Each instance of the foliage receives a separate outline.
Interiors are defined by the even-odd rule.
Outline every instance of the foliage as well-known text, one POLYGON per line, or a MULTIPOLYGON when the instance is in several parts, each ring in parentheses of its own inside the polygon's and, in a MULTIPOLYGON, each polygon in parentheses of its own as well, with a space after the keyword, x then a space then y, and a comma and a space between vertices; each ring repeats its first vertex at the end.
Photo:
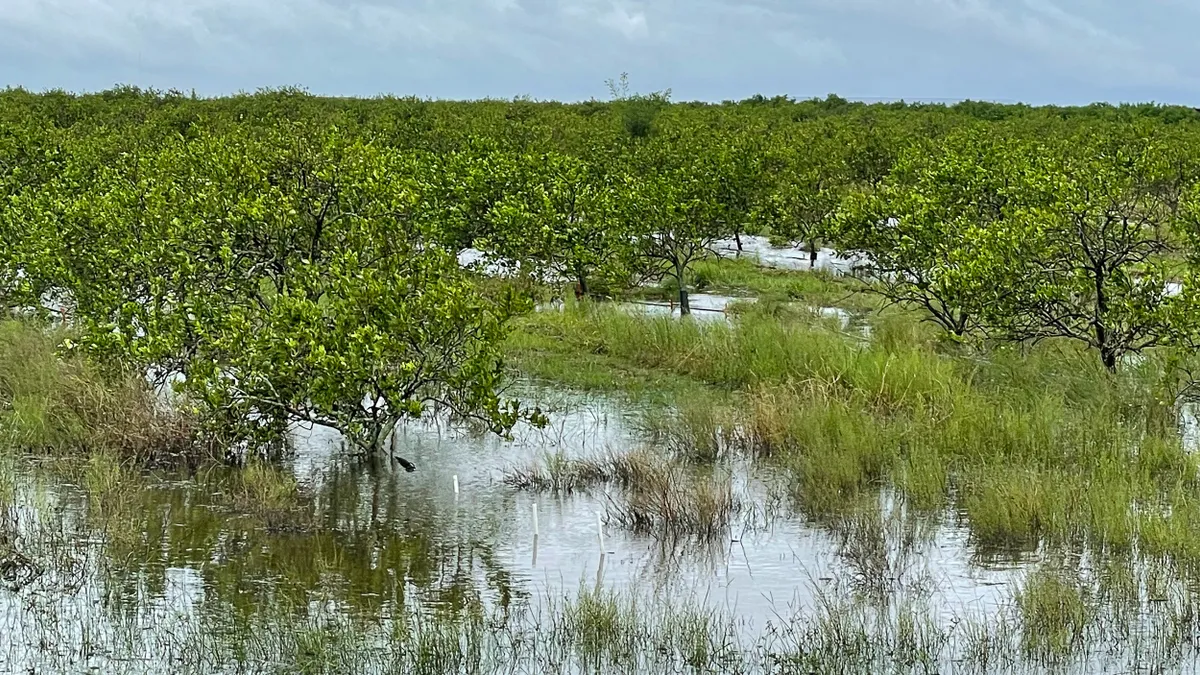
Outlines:
POLYGON ((626 225, 619 217, 616 190, 623 177, 606 175, 582 160, 555 153, 545 155, 522 157, 518 171, 523 177, 523 187, 506 195, 489 213, 491 234, 480 246, 503 259, 525 263, 542 282, 572 279, 580 295, 590 295, 594 277, 619 278, 628 271, 630 248, 626 225))
POLYGON ((1025 253, 1009 257, 1008 263, 1016 273, 1010 280, 1011 292, 986 304, 992 322, 1004 328, 1007 335, 1015 339, 1067 338, 1080 341, 1097 351, 1104 365, 1112 371, 1124 355, 1169 342, 1177 299, 1166 287, 1171 278, 1164 261, 1171 245, 1160 234, 1175 228, 1170 214, 1176 209, 1159 201, 1160 193, 1147 189, 1150 173, 1143 145, 1114 143, 1114 131, 1102 128, 1083 137, 1071 139, 1069 149, 1061 145, 1042 150, 1026 177, 1028 194, 1015 211, 1014 249, 1025 253))
POLYGON ((819 243, 830 238, 832 221, 851 185, 850 166, 844 139, 839 137, 835 125, 818 123, 798 130, 783 137, 780 144, 768 154, 768 170, 775 179, 768 196, 755 212, 756 218, 770 229, 774 239, 807 245, 810 255, 810 266, 815 266, 819 243))
MULTIPOLYGON (((572 280, 581 294, 618 295, 642 279, 667 279, 686 314, 698 264, 710 258, 717 242, 766 225, 774 238, 858 254, 869 263, 868 291, 917 308, 957 339, 1023 342, 1065 338, 1086 344, 1113 370, 1127 353, 1195 343, 1195 298, 1189 282, 1197 268, 1198 120, 1194 111, 1166 106, 1054 107, 856 103, 836 96, 806 101, 758 96, 735 104, 671 103, 670 92, 634 94, 626 76, 608 83, 612 100, 567 104, 518 99, 455 102, 386 97, 371 100, 322 98, 294 88, 217 98, 123 87, 95 94, 0 91, 0 306, 42 316, 52 307, 75 328, 72 349, 122 381, 149 373, 156 384, 183 375, 181 387, 213 440, 277 446, 287 425, 299 419, 335 425, 357 445, 377 452, 396 423, 438 409, 483 420, 497 432, 539 415, 503 399, 501 346, 510 316, 529 308, 533 284, 572 280), (492 261, 518 262, 525 281, 498 294, 455 263, 456 253, 477 246, 492 261)), ((770 280, 791 295, 791 280, 770 280)))
POLYGON ((949 333, 961 338, 977 327, 982 293, 1006 286, 1000 278, 1009 268, 1004 259, 1011 236, 1007 234, 1011 176, 1021 170, 1008 161, 1011 147, 978 131, 968 130, 950 140, 931 158, 924 149, 913 149, 900 159, 889 179, 872 192, 853 192, 844 203, 835 226, 841 249, 867 255, 875 290, 892 301, 916 304, 949 333))

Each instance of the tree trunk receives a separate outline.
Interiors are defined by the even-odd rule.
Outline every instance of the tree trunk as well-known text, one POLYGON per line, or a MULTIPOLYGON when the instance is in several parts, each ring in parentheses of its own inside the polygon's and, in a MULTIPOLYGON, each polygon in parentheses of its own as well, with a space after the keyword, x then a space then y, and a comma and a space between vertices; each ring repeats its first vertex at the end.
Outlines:
POLYGON ((1103 364, 1109 371, 1115 373, 1117 368, 1117 350, 1115 345, 1110 344, 1110 338, 1104 320, 1107 313, 1108 304, 1104 286, 1106 278, 1106 270, 1098 266, 1093 271, 1096 294, 1096 303, 1094 323, 1094 330, 1097 346, 1100 352, 1103 364))
POLYGON ((590 292, 587 283, 587 279, 583 274, 577 276, 577 299, 581 299, 590 295, 590 292))
POLYGON ((818 248, 815 241, 810 240, 808 243, 809 253, 810 269, 814 269, 818 258, 818 248))
POLYGON ((737 250, 740 256, 743 251, 743 246, 742 241, 740 235, 740 231, 735 231, 735 239, 737 250))
POLYGON ((679 296, 681 316, 686 316, 691 314, 689 299, 689 295, 685 285, 681 281, 679 288, 679 296))
POLYGON ((1118 358, 1117 351, 1111 347, 1101 347, 1101 355, 1102 361, 1107 370, 1112 373, 1117 373, 1118 358))

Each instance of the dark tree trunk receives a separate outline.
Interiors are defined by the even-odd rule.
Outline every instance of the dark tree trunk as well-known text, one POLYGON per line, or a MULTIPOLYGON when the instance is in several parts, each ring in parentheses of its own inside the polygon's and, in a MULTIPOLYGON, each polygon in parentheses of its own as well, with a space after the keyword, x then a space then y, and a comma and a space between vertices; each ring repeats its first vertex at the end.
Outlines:
POLYGON ((1116 373, 1118 351, 1115 345, 1111 344, 1111 339, 1105 323, 1108 302, 1105 290, 1106 270, 1098 266, 1093 270, 1096 294, 1096 303, 1094 325, 1094 332, 1097 346, 1100 352, 1102 361, 1107 370, 1116 373))
POLYGON ((586 277, 582 275, 577 276, 576 295, 577 299, 581 299, 590 295, 586 277))
POLYGON ((1111 348, 1106 348, 1101 350, 1101 355, 1103 363, 1108 371, 1114 373, 1117 371, 1117 366, 1118 360, 1116 351, 1111 348))
POLYGON ((743 244, 740 236, 740 232, 735 231, 735 239, 737 250, 739 254, 743 252, 743 244))
POLYGON ((818 249, 817 245, 815 241, 808 241, 810 269, 814 269, 818 258, 818 249))
POLYGON ((691 314, 689 299, 689 295, 685 285, 681 281, 679 289, 679 296, 681 316, 686 316, 691 314))

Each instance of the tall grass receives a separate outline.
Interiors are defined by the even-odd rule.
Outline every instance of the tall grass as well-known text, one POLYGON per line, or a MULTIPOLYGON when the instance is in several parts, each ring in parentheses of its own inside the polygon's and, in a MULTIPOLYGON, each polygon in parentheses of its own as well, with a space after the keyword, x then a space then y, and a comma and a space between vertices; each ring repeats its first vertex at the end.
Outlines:
POLYGON ((1165 373, 1153 356, 1113 377, 1098 366, 1094 356, 1055 342, 1032 348, 998 348, 983 352, 968 347, 943 345, 930 329, 899 314, 879 321, 868 342, 850 339, 819 322, 790 320, 751 312, 732 323, 637 317, 600 305, 528 318, 519 330, 540 336, 562 353, 588 352, 613 363, 662 372, 700 382, 735 403, 739 414, 730 419, 701 395, 694 410, 683 400, 678 413, 652 430, 672 445, 689 445, 703 459, 733 439, 737 448, 789 472, 797 507, 816 520, 835 518, 884 487, 893 486, 910 506, 933 514, 954 506, 981 551, 1027 551, 1044 542, 1099 551, 1142 550, 1200 570, 1200 521, 1200 484, 1196 458, 1187 451, 1174 427, 1148 421, 1163 414, 1165 373))
POLYGON ((111 451, 143 461, 173 458, 192 452, 190 419, 180 411, 167 409, 143 381, 135 377, 120 379, 106 378, 80 358, 59 356, 55 347, 64 335, 22 321, 0 320, 0 444, 29 451, 60 454, 111 451))

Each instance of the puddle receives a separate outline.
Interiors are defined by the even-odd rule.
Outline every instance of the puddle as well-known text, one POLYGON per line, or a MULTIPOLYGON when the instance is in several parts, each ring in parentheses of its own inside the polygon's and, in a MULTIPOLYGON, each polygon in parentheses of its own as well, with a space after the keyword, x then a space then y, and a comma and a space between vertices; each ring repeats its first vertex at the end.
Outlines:
MULTIPOLYGON (((758 300, 753 297, 741 297, 701 293, 689 294, 689 304, 693 318, 701 320, 726 320, 730 318, 729 310, 732 305, 739 303, 752 303, 758 300)), ((681 313, 678 302, 640 301, 634 302, 614 302, 614 306, 620 307, 629 311, 651 316, 669 316, 680 317, 681 313)))

